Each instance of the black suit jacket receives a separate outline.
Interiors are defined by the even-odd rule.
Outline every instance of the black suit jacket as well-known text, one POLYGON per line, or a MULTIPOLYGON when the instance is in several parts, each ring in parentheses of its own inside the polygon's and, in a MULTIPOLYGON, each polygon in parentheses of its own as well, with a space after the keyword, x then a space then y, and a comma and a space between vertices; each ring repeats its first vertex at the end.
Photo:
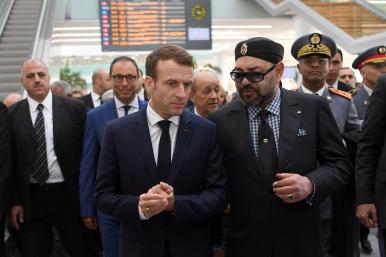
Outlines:
MULTIPOLYGON (((82 152, 82 148, 84 129, 86 110, 84 104, 70 99, 59 97, 53 95, 52 100, 54 147, 58 162, 64 177, 68 191, 74 201, 76 208, 79 208, 79 169, 82 152)), ((32 172, 34 159, 34 146, 36 141, 27 98, 10 107, 11 121, 11 127, 13 132, 14 156, 14 168, 12 180, 12 206, 17 205, 23 205, 25 214, 25 219, 28 219, 28 215, 31 207, 29 196, 29 180, 32 172)))
POLYGON ((224 157, 230 191, 231 205, 229 233, 227 237, 227 257, 248 257, 259 253, 259 257, 271 257, 273 251, 275 257, 320 257, 319 234, 319 211, 316 205, 348 182, 349 176, 347 154, 342 142, 340 134, 327 102, 325 98, 303 94, 281 89, 280 128, 280 133, 278 157, 278 172, 297 173, 308 177, 315 183, 316 189, 314 206, 309 206, 304 201, 292 204, 285 203, 272 193, 272 184, 275 180, 275 173, 266 178, 261 171, 253 149, 246 107, 239 98, 230 102, 211 117, 217 125, 224 152, 224 157))
POLYGON ((87 109, 92 109, 94 108, 94 104, 92 98, 91 93, 90 93, 86 95, 81 97, 80 100, 82 100, 85 104, 87 109))
POLYGON ((4 104, 0 102, 0 212, 3 212, 7 210, 8 204, 9 180, 11 172, 11 164, 12 152, 10 122, 8 110, 4 104))
POLYGON ((386 179, 386 75, 382 75, 379 79, 371 97, 366 113, 362 129, 362 135, 358 144, 358 150, 356 164, 356 182, 357 204, 374 203, 376 204, 378 219, 378 223, 382 229, 386 229, 386 189, 385 185, 386 179))

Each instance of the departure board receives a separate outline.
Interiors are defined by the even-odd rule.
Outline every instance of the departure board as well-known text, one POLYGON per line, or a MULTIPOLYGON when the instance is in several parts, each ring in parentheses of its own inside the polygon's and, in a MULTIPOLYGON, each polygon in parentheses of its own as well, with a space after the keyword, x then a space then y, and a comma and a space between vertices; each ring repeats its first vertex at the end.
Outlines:
POLYGON ((211 26, 211 19, 210 0, 172 0, 154 1, 132 0, 99 0, 102 51, 144 51, 153 50, 161 46, 170 44, 182 46, 187 49, 212 49, 211 26))

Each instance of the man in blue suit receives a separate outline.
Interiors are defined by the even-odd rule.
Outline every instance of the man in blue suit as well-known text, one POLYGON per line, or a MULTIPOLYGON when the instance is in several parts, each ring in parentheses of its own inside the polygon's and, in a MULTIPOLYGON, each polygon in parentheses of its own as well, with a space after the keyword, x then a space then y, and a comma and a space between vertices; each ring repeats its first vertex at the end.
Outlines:
POLYGON ((137 64, 133 59, 125 56, 121 56, 113 60, 110 67, 110 77, 113 85, 114 99, 90 111, 87 115, 84 144, 83 153, 80 171, 80 192, 81 214, 86 227, 91 230, 97 230, 99 223, 104 253, 104 257, 117 257, 119 245, 119 221, 115 218, 96 211, 94 200, 94 188, 98 158, 106 126, 109 121, 138 111, 146 107, 146 102, 139 99, 136 94, 137 84, 139 76, 137 64))
POLYGON ((107 125, 98 165, 95 197, 98 208, 120 220, 120 256, 141 257, 211 257, 211 218, 221 213, 226 206, 228 199, 225 174, 222 162, 222 153, 217 141, 215 124, 192 113, 184 110, 187 102, 193 75, 193 58, 185 49, 175 46, 165 46, 154 51, 146 58, 146 74, 145 83, 150 93, 150 100, 146 109, 124 118, 113 121, 107 125))

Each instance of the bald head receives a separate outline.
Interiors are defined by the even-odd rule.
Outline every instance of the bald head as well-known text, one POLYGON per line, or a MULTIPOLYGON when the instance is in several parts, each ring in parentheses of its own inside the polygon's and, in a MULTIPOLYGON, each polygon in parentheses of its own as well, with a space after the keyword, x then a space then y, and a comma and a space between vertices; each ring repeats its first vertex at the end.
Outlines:
POLYGON ((12 106, 14 104, 22 99, 22 96, 18 93, 12 93, 8 95, 7 95, 4 100, 3 103, 8 107, 12 106))
POLYGON ((50 78, 46 64, 40 60, 36 59, 29 59, 23 64, 21 74, 21 82, 30 97, 39 102, 42 102, 47 95, 50 89, 50 78))
POLYGON ((110 89, 111 89, 110 78, 109 74, 106 70, 102 69, 98 69, 96 70, 95 70, 92 76, 93 91, 97 94, 101 96, 105 92, 110 89))

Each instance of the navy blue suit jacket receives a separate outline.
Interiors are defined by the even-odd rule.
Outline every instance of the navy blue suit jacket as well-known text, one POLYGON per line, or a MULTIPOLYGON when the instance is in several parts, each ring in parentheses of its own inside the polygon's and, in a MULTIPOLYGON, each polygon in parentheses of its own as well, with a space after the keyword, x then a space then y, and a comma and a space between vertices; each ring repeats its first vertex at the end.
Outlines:
POLYGON ((120 242, 120 256, 143 257, 162 257, 166 239, 173 257, 207 257, 211 256, 210 218, 217 214, 221 213, 226 206, 228 199, 225 174, 222 161, 222 153, 217 141, 215 124, 185 110, 181 116, 176 139, 176 143, 169 176, 166 182, 174 188, 175 202, 175 216, 165 211, 147 220, 140 220, 138 207, 140 195, 147 192, 149 188, 159 183, 160 179, 155 162, 145 109, 132 115, 113 121, 107 126, 99 160, 96 184, 96 202, 98 208, 108 214, 116 217, 121 221, 120 242))
MULTIPOLYGON (((87 113, 87 117, 85 129, 85 135, 83 145, 83 154, 80 169, 80 175, 79 180, 80 190, 79 194, 80 198, 81 212, 81 217, 96 216, 95 205, 94 201, 95 181, 98 158, 106 126, 109 121, 118 118, 115 101, 111 100, 96 108, 91 110, 87 113)), ((139 103, 139 108, 140 110, 145 108, 147 104, 145 101, 138 99, 139 103)))

